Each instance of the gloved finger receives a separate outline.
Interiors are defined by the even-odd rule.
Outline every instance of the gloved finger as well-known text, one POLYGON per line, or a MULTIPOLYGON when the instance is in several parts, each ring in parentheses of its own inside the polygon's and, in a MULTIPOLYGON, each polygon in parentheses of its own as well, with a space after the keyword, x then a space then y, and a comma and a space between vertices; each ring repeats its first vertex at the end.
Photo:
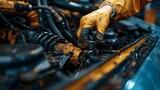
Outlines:
POLYGON ((82 38, 81 37, 82 29, 85 28, 91 28, 91 29, 95 27, 95 24, 91 22, 93 21, 87 17, 82 17, 80 21, 80 24, 77 34, 78 39, 82 38))
POLYGON ((80 37, 81 37, 80 40, 79 40, 81 44, 81 48, 87 49, 88 47, 89 49, 90 44, 89 40, 90 42, 89 34, 91 30, 90 28, 83 28, 81 32, 80 37))
POLYGON ((88 38, 90 30, 92 29, 89 28, 82 28, 80 36, 82 38, 88 38))
POLYGON ((96 39, 101 41, 104 40, 104 34, 101 33, 97 31, 96 35, 96 39))
POLYGON ((101 15, 101 18, 100 16, 96 22, 97 31, 102 34, 104 34, 106 30, 107 26, 108 27, 110 20, 110 16, 108 15, 101 15))
POLYGON ((96 39, 101 40, 105 39, 104 38, 104 34, 108 25, 106 22, 106 24, 100 23, 102 24, 97 25, 97 28, 96 39))
POLYGON ((85 25, 81 27, 79 27, 77 34, 78 39, 81 39, 82 35, 83 37, 82 33, 85 33, 88 31, 85 32, 86 28, 88 28, 92 29, 93 27, 92 26, 87 24, 88 25, 85 25))

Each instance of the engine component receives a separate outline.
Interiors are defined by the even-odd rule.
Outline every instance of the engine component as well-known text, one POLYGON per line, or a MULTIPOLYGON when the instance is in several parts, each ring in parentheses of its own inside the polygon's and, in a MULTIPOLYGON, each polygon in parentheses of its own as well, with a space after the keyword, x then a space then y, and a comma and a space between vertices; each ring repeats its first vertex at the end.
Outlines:
POLYGON ((30 3, 23 1, 25 0, 1 0, 0 3, 0 11, 4 13, 13 13, 17 12, 16 9, 16 4, 19 3, 24 5, 28 5, 30 3))
POLYGON ((79 63, 81 58, 80 58, 82 54, 82 50, 79 48, 75 47, 71 44, 70 43, 66 44, 60 43, 56 46, 55 51, 56 52, 63 52, 65 54, 71 53, 72 54, 70 58, 71 63, 75 65, 79 65, 77 64, 79 63))
POLYGON ((64 77, 62 77, 60 73, 56 72, 52 65, 49 63, 44 54, 44 51, 42 47, 38 45, 28 44, 19 44, 11 45, 7 44, 9 45, 0 45, 0 66, 0 89, 3 90, 15 90, 19 89, 20 90, 25 89, 23 90, 41 89, 57 81, 62 81, 64 77))
POLYGON ((39 19, 38 11, 31 11, 26 14, 26 18, 28 18, 30 26, 32 27, 36 27, 40 26, 39 19))
MULTIPOLYGON (((23 11, 19 11, 19 4, 24 5, 29 5, 29 3, 24 1, 25 0, 1 0, 0 3, 0 10, 2 13, 9 14, 16 14, 24 12, 23 11)), ((31 11, 27 13, 26 16, 28 18, 30 25, 31 26, 35 27, 39 26, 39 19, 38 12, 36 11, 31 11)))
POLYGON ((0 45, 1 48, 0 49, 1 53, 0 51, 0 75, 13 75, 23 72, 30 70, 38 64, 42 62, 45 58, 43 48, 37 45, 33 45, 29 44, 27 45, 19 44, 15 45, 17 44, 13 45, 0 45), (29 45, 29 47, 27 46, 29 45))
POLYGON ((74 54, 70 57, 70 61, 75 65, 77 65, 79 61, 80 52, 81 54, 82 50, 80 48, 74 47, 71 43, 67 43, 64 39, 59 38, 56 36, 50 35, 49 33, 45 32, 42 33, 38 35, 37 34, 33 41, 33 43, 42 45, 47 51, 58 52, 63 52, 63 54, 67 54, 70 53, 74 54))
MULTIPOLYGON (((112 85, 108 86, 104 86, 106 90, 107 89, 109 88, 114 89, 120 89, 121 87, 116 84, 118 84, 122 85, 121 79, 123 79, 119 77, 127 78, 129 78, 128 74, 133 74, 131 73, 125 73, 126 76, 121 76, 122 74, 119 76, 116 74, 113 75, 113 73, 122 72, 131 72, 131 68, 132 70, 134 68, 133 72, 135 69, 136 71, 135 67, 136 68, 143 62, 143 58, 142 61, 139 61, 140 58, 142 58, 146 57, 140 54, 144 52, 142 51, 146 51, 146 55, 145 53, 146 56, 155 44, 157 40, 157 39, 145 36, 140 39, 136 41, 135 42, 137 43, 132 43, 131 46, 129 46, 123 50, 118 54, 114 54, 116 55, 112 58, 109 58, 112 60, 104 60, 103 62, 99 63, 99 66, 89 73, 84 74, 84 76, 79 77, 79 79, 72 82, 70 84, 66 83, 63 88, 60 87, 56 89, 62 89, 67 90, 79 88, 81 90, 85 89, 90 90, 97 88, 98 84, 100 87, 105 81, 107 85, 108 84, 112 83, 112 85), (101 80, 104 75, 103 81, 96 83, 96 81, 101 80), (111 76, 113 78, 111 82, 110 80, 112 79, 108 77, 111 76), (113 79, 116 78, 116 76, 120 79, 113 79), (132 56, 130 56, 130 54, 135 54, 132 56), (107 77, 108 81, 107 83, 106 79, 107 77), (152 41, 153 41, 153 43, 149 43, 152 41), (132 63, 135 61, 137 63, 132 63), (129 68, 123 68, 125 67, 125 66, 129 68), (151 44, 151 48, 149 48, 150 46, 151 44), (129 58, 131 57, 132 59, 129 58), (128 70, 126 69, 130 69, 128 70), (115 84, 114 82, 115 80, 115 84), (80 83, 82 84, 79 84, 80 83)), ((102 87, 101 87, 97 89, 99 90, 100 88, 104 88, 102 87)), ((48 89, 51 90, 52 88, 48 89)))
MULTIPOLYGON (((70 62, 74 65, 78 65, 79 61, 80 62, 79 60, 81 56, 82 50, 79 48, 74 46, 70 43, 65 40, 58 37, 57 36, 47 32, 43 32, 39 33, 34 31, 22 31, 23 35, 24 33, 26 37, 30 37, 25 41, 29 43, 38 44, 44 47, 45 51, 58 52, 62 52, 64 54, 68 54, 68 53, 72 54, 70 58, 70 62)), ((21 41, 21 36, 17 36, 17 42, 21 41)))
POLYGON ((90 3, 77 2, 58 0, 60 1, 50 0, 0 0, 0 45, 0 89, 5 90, 35 90, 46 89, 47 86, 50 90, 57 89, 55 90, 64 89, 85 89, 90 90, 98 88, 107 83, 108 87, 115 85, 116 88, 121 85, 121 87, 124 81, 132 76, 138 68, 144 59, 156 42, 157 38, 148 38, 150 33, 150 29, 154 28, 145 23, 142 24, 134 19, 130 21, 121 21, 108 27, 104 36, 92 30, 87 30, 82 34, 84 39, 83 38, 80 42, 75 38, 78 27, 78 23, 81 16, 95 9, 90 3), (58 7, 68 9, 69 13, 64 13, 58 7), (81 41, 83 45, 79 45, 81 41), (146 29, 143 27, 147 25, 146 29), (73 12, 69 10, 75 10, 73 12))
POLYGON ((33 35, 32 39, 29 35, 28 37, 29 37, 33 40, 28 42, 30 42, 35 44, 39 44, 43 46, 44 47, 46 51, 54 51, 54 49, 57 43, 65 43, 66 41, 65 40, 58 37, 57 36, 47 32, 40 32, 42 33, 37 33, 34 35, 33 35))

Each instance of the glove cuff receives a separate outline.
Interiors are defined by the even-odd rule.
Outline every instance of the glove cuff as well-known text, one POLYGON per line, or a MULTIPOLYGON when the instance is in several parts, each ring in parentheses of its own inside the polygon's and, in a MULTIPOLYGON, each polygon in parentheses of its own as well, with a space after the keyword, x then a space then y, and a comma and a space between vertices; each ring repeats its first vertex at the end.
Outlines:
POLYGON ((111 6, 112 10, 111 17, 110 15, 110 20, 111 20, 115 17, 116 11, 113 5, 114 4, 112 4, 109 2, 103 2, 99 7, 99 8, 103 8, 102 7, 107 5, 111 6))
POLYGON ((112 18, 113 23, 114 22, 120 19, 121 17, 122 15, 123 17, 122 12, 123 8, 124 10, 123 6, 124 8, 124 0, 116 1, 118 0, 104 0, 106 1, 102 2, 102 5, 105 5, 106 3, 110 3, 106 5, 112 5, 110 6, 114 7, 115 15, 113 16, 116 16, 112 18), (121 2, 120 3, 120 1, 121 1, 121 2), (123 2, 122 3, 122 1, 123 1, 123 2))

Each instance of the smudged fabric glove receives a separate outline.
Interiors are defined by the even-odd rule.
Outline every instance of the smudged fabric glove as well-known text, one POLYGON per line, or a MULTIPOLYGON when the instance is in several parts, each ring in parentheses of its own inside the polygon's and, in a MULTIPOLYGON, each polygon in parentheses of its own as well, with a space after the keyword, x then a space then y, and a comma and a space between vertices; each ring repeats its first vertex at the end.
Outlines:
POLYGON ((89 14, 82 17, 80 23, 79 29, 77 35, 77 36, 79 40, 83 38, 83 33, 81 33, 85 31, 83 30, 84 28, 97 29, 98 33, 103 34, 105 33, 105 29, 106 29, 110 21, 110 16, 112 12, 112 7, 110 6, 105 6, 101 8, 90 13, 89 14))
POLYGON ((83 29, 86 28, 96 29, 98 33, 97 38, 99 35, 99 38, 103 37, 103 33, 104 34, 107 27, 110 22, 110 16, 112 12, 112 7, 108 5, 104 5, 108 2, 113 5, 114 8, 116 12, 116 14, 112 21, 115 21, 113 22, 120 20, 120 19, 124 19, 130 16, 134 15, 140 11, 147 3, 153 1, 151 0, 106 0, 102 3, 103 5, 103 7, 90 13, 86 15, 81 18, 80 25, 78 31, 77 36, 79 40, 83 40, 83 35, 87 36, 88 33, 82 34, 84 31, 83 29))
POLYGON ((96 39, 97 40, 103 40, 104 32, 105 34, 105 29, 106 29, 108 25, 110 20, 110 16, 112 12, 112 7, 110 6, 105 6, 101 8, 92 12, 89 14, 81 18, 80 25, 77 35, 80 43, 80 47, 84 49, 91 49, 95 47, 92 47, 94 43, 92 43, 92 40, 94 40, 90 38, 92 38, 90 34, 91 34, 91 30, 97 30, 96 39))

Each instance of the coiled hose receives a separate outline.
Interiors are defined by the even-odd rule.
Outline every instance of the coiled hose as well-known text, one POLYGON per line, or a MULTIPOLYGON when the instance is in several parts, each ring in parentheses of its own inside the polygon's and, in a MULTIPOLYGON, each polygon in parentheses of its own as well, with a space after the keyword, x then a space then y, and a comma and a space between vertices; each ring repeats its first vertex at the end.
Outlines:
POLYGON ((33 32, 29 31, 26 31, 24 32, 25 36, 32 38, 29 41, 28 39, 28 43, 37 44, 38 44, 44 47, 44 48, 46 52, 50 51, 51 52, 57 53, 70 54, 68 53, 72 54, 70 58, 71 63, 74 65, 78 65, 79 63, 80 58, 82 54, 81 55, 82 51, 80 48, 79 48, 72 45, 72 44, 65 40, 60 38, 59 37, 48 32, 41 32, 39 33, 38 31, 38 33, 34 31, 33 32), (32 36, 31 34, 32 32, 32 36))
MULTIPOLYGON (((71 42, 73 43, 71 44, 77 45, 77 42, 74 37, 72 33, 69 28, 68 29, 64 20, 63 21, 64 17, 63 19, 59 14, 60 13, 58 13, 54 10, 55 11, 51 10, 52 14, 54 13, 53 17, 54 16, 56 20, 56 21, 60 28, 58 28, 62 31, 61 32, 65 39, 66 39, 71 42)), ((47 11, 45 11, 46 16, 48 21, 51 22, 49 21, 53 22, 51 18, 52 18, 51 14, 47 11)), ((47 6, 48 5, 46 0, 41 0, 42 4, 42 5, 46 5, 47 6)))
POLYGON ((43 46, 46 52, 47 51, 53 51, 55 47, 58 43, 63 43, 67 42, 63 39, 62 39, 55 35, 51 34, 47 32, 43 32, 39 33, 36 35, 35 36, 32 40, 31 44, 32 43, 35 44, 39 44, 43 46))

